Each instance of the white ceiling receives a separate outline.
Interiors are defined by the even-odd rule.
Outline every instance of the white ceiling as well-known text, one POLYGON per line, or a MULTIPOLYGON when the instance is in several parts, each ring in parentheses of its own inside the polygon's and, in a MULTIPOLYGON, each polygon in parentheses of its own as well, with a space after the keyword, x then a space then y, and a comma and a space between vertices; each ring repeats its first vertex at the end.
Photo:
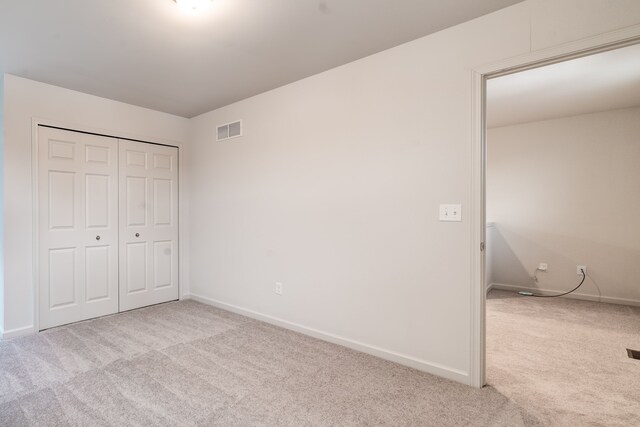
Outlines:
POLYGON ((487 127, 496 127, 616 109, 640 106, 640 44, 534 69, 489 80, 487 84, 487 127))
POLYGON ((182 12, 172 0, 0 0, 0 71, 88 93, 187 117, 191 117, 457 24, 516 3, 522 0, 215 0, 212 8, 200 16, 191 16, 182 12))

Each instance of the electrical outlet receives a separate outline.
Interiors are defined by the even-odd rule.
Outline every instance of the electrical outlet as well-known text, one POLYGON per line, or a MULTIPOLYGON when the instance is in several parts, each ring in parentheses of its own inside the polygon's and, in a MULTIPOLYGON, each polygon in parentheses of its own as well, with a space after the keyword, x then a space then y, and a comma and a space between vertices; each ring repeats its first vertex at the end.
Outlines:
POLYGON ((276 282, 275 284, 275 288, 274 292, 278 295, 282 295, 283 289, 283 284, 280 282, 276 282))
POLYGON ((540 263, 538 267, 538 270, 541 271, 546 271, 548 270, 548 266, 547 263, 540 263))
POLYGON ((577 273, 578 275, 582 275, 582 271, 584 271, 585 276, 587 272, 587 267, 583 265, 577 265, 577 273))

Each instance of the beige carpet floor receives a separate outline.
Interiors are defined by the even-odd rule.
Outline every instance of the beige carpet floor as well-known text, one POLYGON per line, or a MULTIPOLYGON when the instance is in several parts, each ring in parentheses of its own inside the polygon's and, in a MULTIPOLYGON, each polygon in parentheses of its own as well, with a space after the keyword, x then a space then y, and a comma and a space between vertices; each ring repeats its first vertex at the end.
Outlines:
MULTIPOLYGON (((567 322, 582 325, 579 314, 565 315, 561 303, 549 313, 536 302, 513 300, 499 296, 488 301, 490 359, 488 368, 491 386, 477 390, 364 354, 191 301, 170 303, 53 329, 41 333, 0 343, 0 426, 53 425, 57 426, 136 425, 324 426, 329 425, 452 426, 599 425, 639 425, 637 393, 630 397, 631 383, 637 384, 640 362, 622 359, 613 368, 596 361, 605 355, 599 350, 589 356, 589 347, 578 346, 581 364, 554 373, 554 358, 571 343, 577 342, 589 325, 560 327, 571 337, 557 342, 553 331, 537 332, 536 316, 553 329, 567 322), (549 335, 536 355, 526 353, 530 340, 538 341, 549 335), (529 326, 527 334, 519 334, 513 321, 529 326), (594 357, 586 367, 583 359, 594 357), (598 387, 585 387, 596 382, 598 387)), ((637 311, 616 307, 617 317, 596 323, 598 305, 589 310, 591 328, 623 335, 637 330, 637 311)))
POLYGON ((640 360, 629 359, 625 348, 640 349, 640 308, 562 298, 543 298, 521 297, 511 292, 491 291, 487 303, 487 382, 497 391, 545 425, 572 426, 640 426, 640 360))

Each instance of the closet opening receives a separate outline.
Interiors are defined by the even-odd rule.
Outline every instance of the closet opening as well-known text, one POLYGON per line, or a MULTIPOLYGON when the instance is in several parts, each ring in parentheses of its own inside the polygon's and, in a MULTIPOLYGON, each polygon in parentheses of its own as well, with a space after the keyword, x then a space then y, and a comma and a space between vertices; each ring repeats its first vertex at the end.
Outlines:
POLYGON ((37 330, 41 330, 70 323, 179 299, 178 147, 38 124, 34 147, 35 250, 37 330))

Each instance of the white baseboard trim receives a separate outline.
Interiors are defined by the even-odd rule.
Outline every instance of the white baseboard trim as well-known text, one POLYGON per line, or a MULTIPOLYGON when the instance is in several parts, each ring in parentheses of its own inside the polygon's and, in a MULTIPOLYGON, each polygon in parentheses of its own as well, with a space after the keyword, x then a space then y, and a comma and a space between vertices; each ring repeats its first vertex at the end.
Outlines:
MULTIPOLYGON (((627 299, 594 295, 581 293, 572 293, 562 297, 565 298, 574 299, 607 303, 632 306, 640 306, 640 300, 627 299)), ((490 283, 490 289, 504 290, 517 292, 522 291, 537 293, 549 294, 552 295, 561 291, 556 290, 527 287, 495 283, 490 283)))
POLYGON ((487 285, 486 291, 487 293, 491 291, 494 287, 494 283, 489 283, 491 284, 487 285))
POLYGON ((0 339, 5 340, 10 339, 26 335, 30 335, 36 333, 34 328, 32 325, 30 326, 3 331, 0 334, 0 339))
POLYGON ((225 310, 258 320, 329 342, 394 362, 425 372, 465 384, 470 384, 470 378, 467 372, 424 360, 353 340, 288 321, 241 307, 198 295, 185 295, 182 299, 190 299, 225 310))

